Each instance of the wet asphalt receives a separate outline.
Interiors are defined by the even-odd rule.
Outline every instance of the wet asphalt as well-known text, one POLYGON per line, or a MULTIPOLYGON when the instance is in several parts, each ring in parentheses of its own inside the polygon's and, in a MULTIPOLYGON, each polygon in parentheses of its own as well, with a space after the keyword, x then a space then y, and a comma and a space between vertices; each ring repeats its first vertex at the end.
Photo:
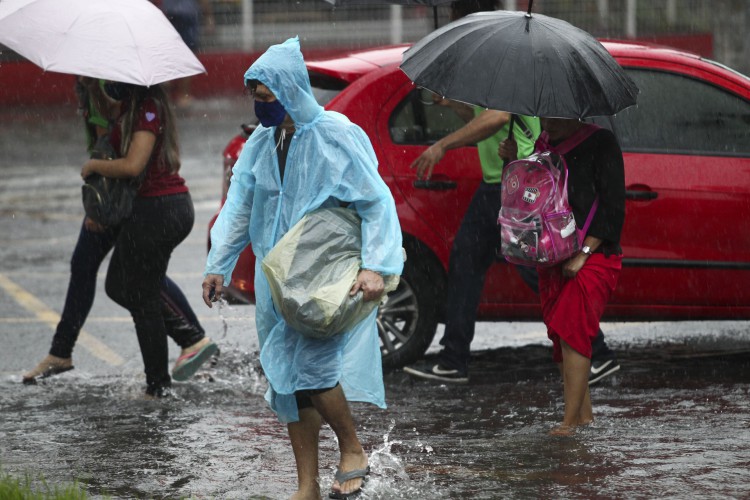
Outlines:
MULTIPOLYGON (((105 296, 100 278, 96 301, 74 353, 75 370, 30 387, 20 384, 21 375, 45 355, 62 306, 68 279, 68 264, 83 216, 78 172, 84 159, 82 132, 73 108, 0 109, 0 470, 16 475, 31 474, 37 487, 77 481, 94 497, 129 498, 288 498, 296 487, 294 463, 284 427, 278 423, 262 399, 266 386, 258 361, 252 306, 225 306, 211 311, 199 299, 208 220, 218 206, 222 148, 250 113, 248 103, 238 98, 205 100, 179 113, 183 168, 196 208, 196 225, 190 237, 174 253, 169 273, 187 294, 203 325, 223 349, 218 361, 187 382, 175 384, 175 398, 163 401, 144 401, 142 366, 130 316, 105 296)), ((469 385, 450 386, 414 381, 399 372, 385 374, 388 410, 353 406, 373 472, 362 498, 397 499, 481 498, 750 498, 750 321, 711 322, 603 324, 610 343, 617 351, 623 369, 592 389, 596 423, 571 438, 550 438, 546 432, 562 419, 562 388, 541 323, 482 323, 478 327, 469 385)), ((327 494, 336 464, 336 441, 327 427, 321 442, 321 492, 327 494)), ((170 363, 179 352, 170 346, 170 363)))

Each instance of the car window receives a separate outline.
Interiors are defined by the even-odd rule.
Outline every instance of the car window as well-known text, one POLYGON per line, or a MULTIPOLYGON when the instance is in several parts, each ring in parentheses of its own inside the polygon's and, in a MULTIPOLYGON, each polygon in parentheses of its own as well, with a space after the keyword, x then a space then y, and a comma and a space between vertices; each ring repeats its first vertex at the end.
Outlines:
POLYGON ((466 123, 457 113, 454 109, 447 106, 437 104, 433 98, 431 92, 425 89, 415 89, 406 96, 396 107, 389 120, 390 133, 392 141, 396 144, 432 144, 461 127, 466 123))
POLYGON ((750 155, 750 103, 735 95, 709 83, 692 78, 667 72, 629 68, 628 72, 639 87, 638 104, 619 113, 613 118, 613 125, 624 151, 716 155, 750 155))
POLYGON ((309 72, 310 80, 314 97, 320 106, 325 106, 347 86, 346 82, 337 78, 322 74, 313 72, 309 72))

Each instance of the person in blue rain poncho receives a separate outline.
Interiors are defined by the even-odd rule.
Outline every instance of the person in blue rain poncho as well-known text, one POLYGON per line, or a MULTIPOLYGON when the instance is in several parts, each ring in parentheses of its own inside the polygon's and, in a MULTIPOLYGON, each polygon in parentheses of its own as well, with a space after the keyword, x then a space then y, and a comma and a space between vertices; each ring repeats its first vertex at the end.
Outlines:
POLYGON ((268 284, 259 264, 276 243, 301 217, 315 209, 348 205, 362 218, 362 265, 351 293, 363 292, 365 300, 380 300, 384 288, 383 275, 399 275, 403 269, 402 238, 393 197, 378 173, 376 156, 364 131, 339 113, 324 110, 315 100, 297 37, 280 44, 272 46, 244 73, 245 85, 250 90, 261 126, 250 136, 233 170, 233 175, 225 204, 211 232, 212 247, 208 257, 203 285, 203 298, 209 308, 229 282, 240 252, 250 243, 257 259, 255 276, 256 320, 260 346, 260 361, 269 384, 266 399, 288 430, 297 465, 299 488, 292 498, 319 498, 318 471, 318 441, 322 420, 330 425, 338 439, 341 456, 330 498, 343 498, 359 492, 369 472, 367 457, 358 439, 347 401, 369 402, 385 409, 380 349, 375 311, 349 331, 324 340, 307 338, 287 325, 274 308, 268 284))

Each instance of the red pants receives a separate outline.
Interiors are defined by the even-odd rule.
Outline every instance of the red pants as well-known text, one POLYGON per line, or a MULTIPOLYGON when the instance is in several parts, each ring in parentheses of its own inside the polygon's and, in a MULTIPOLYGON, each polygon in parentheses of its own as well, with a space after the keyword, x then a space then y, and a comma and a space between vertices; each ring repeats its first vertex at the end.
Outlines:
POLYGON ((590 359, 592 351, 591 344, 599 329, 599 323, 605 307, 615 289, 622 265, 622 256, 612 256, 606 257, 599 252, 589 256, 581 270, 571 279, 562 276, 562 265, 546 268, 539 268, 539 277, 540 297, 544 322, 548 330, 548 336, 553 342, 554 347, 553 358, 554 362, 562 362, 561 339, 577 352, 590 359))

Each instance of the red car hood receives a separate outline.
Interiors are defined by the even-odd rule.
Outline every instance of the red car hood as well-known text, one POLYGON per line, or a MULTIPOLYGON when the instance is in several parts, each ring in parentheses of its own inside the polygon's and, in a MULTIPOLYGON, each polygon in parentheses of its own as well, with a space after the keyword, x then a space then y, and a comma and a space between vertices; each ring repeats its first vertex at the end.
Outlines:
POLYGON ((409 48, 410 44, 404 44, 395 46, 375 49, 346 52, 339 56, 335 57, 316 60, 306 61, 306 66, 310 70, 337 78, 351 83, 369 72, 381 67, 401 63, 403 51, 409 48))

